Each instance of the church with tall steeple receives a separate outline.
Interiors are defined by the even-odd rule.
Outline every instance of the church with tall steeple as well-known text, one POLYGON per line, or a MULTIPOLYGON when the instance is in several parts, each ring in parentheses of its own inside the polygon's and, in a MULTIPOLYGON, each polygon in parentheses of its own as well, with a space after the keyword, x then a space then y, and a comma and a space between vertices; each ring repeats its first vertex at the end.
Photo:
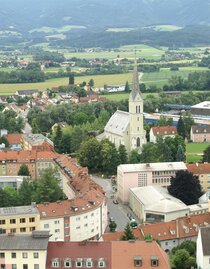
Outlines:
POLYGON ((137 65, 135 65, 133 73, 133 81, 132 90, 129 97, 129 112, 118 110, 112 115, 105 127, 103 137, 108 139, 115 144, 117 148, 122 144, 124 145, 128 153, 132 150, 136 149, 141 152, 142 147, 146 142, 146 131, 144 130, 143 107, 143 97, 139 85, 139 76, 137 68, 137 65))

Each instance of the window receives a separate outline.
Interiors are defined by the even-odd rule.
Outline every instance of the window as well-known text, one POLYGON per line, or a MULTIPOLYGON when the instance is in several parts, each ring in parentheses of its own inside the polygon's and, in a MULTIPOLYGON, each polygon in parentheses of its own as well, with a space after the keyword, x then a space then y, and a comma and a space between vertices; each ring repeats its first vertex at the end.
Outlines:
POLYGON ((39 269, 39 264, 34 264, 34 269, 39 269))
POLYGON ((65 260, 64 263, 64 267, 67 268, 71 267, 71 260, 65 260))
POLYGON ((5 253, 4 252, 0 252, 0 258, 3 259, 5 258, 5 253))
POLYGON ((39 258, 39 253, 38 252, 34 252, 33 255, 34 258, 39 258))
POLYGON ((10 219, 10 224, 15 224, 16 223, 16 219, 10 219))
POLYGON ((151 266, 153 267, 157 267, 158 265, 158 257, 156 256, 152 256, 151 259, 151 266))
POLYGON ((77 216, 76 221, 80 221, 80 217, 78 217, 77 216))
POLYGON ((105 266, 105 261, 103 260, 99 260, 98 263, 98 267, 100 268, 104 268, 105 266))
POLYGON ((69 223, 65 223, 64 226, 65 228, 69 228, 69 223))
POLYGON ((79 230, 80 228, 80 226, 77 226, 76 229, 79 230))
POLYGON ((5 220, 0 220, 0 225, 4 225, 5 224, 5 220))
POLYGON ((20 223, 25 223, 26 222, 25 218, 20 218, 20 223))
POLYGON ((6 233, 6 229, 0 229, 0 234, 5 234, 6 233))
POLYGON ((27 252, 23 252, 22 254, 22 258, 28 258, 28 253, 27 252))
POLYGON ((29 222, 35 222, 35 218, 34 217, 30 217, 32 218, 29 218, 29 222))
POLYGON ((12 264, 12 269, 17 269, 17 265, 16 264, 12 264))
POLYGON ((64 234, 65 236, 69 236, 70 235, 69 232, 65 232, 64 234))
POLYGON ((57 220, 53 222, 56 224, 59 224, 59 220, 57 220))
POLYGON ((34 231, 35 229, 35 227, 30 227, 30 231, 34 231))
POLYGON ((52 263, 52 267, 54 267, 55 268, 60 266, 59 260, 53 260, 52 263))
POLYGON ((60 229, 55 229, 55 233, 59 233, 60 231, 60 229))
POLYGON ((140 138, 138 136, 137 140, 136 144, 137 142, 137 147, 140 147, 140 138))
POLYGON ((14 228, 12 229, 10 229, 10 233, 16 233, 16 229, 14 228))
POLYGON ((82 263, 82 259, 80 259, 76 261, 76 267, 79 268, 83 267, 82 263))
POLYGON ((16 253, 14 252, 11 253, 11 258, 16 258, 16 253))
POLYGON ((86 263, 86 267, 88 268, 92 268, 93 267, 93 263, 91 259, 89 260, 87 260, 86 263))
POLYGON ((44 224, 44 229, 48 229, 49 228, 49 224, 44 224))
POLYGON ((20 228, 20 232, 26 232, 26 228, 24 227, 22 228, 20 228))
POLYGON ((134 266, 137 267, 141 267, 142 265, 142 258, 139 256, 138 256, 134 258, 134 266))
POLYGON ((28 264, 23 264, 23 269, 28 269, 28 264))

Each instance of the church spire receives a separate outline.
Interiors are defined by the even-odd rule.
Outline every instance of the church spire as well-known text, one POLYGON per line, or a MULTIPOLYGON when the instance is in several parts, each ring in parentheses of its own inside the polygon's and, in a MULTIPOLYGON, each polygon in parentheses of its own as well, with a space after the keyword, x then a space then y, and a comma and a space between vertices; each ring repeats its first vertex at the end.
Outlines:
POLYGON ((131 93, 133 101, 134 100, 137 94, 141 94, 140 95, 142 98, 142 94, 140 90, 139 83, 139 75, 138 70, 136 56, 136 52, 135 55, 135 61, 133 73, 133 85, 131 93))

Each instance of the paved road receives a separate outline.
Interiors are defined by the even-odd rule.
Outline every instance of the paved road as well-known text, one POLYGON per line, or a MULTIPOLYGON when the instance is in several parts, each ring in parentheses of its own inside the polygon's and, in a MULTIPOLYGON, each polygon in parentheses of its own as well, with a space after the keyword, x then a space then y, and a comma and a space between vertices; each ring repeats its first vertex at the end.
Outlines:
POLYGON ((127 206, 120 204, 122 203, 116 204, 113 203, 113 198, 110 197, 113 195, 112 187, 110 179, 105 179, 94 176, 92 176, 92 179, 103 188, 106 193, 106 197, 108 198, 108 206, 109 216, 113 218, 115 221, 117 225, 117 230, 119 231, 124 230, 124 229, 126 225, 129 221, 127 214, 128 212, 131 213, 131 211, 127 206))

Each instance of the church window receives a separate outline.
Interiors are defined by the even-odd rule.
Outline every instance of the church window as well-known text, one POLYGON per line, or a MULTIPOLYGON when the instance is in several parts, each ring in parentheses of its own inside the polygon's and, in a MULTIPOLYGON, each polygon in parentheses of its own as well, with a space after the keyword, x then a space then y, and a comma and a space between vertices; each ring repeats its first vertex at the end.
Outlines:
POLYGON ((136 113, 138 113, 138 106, 136 106, 136 113))
POLYGON ((136 144, 137 142, 137 147, 140 147, 140 138, 138 136, 137 140, 136 144))
POLYGON ((139 131, 139 127, 137 127, 137 131, 139 131))
POLYGON ((140 106, 138 106, 138 113, 140 113, 140 106))
POLYGON ((139 117, 138 116, 137 121, 139 121, 139 117))

